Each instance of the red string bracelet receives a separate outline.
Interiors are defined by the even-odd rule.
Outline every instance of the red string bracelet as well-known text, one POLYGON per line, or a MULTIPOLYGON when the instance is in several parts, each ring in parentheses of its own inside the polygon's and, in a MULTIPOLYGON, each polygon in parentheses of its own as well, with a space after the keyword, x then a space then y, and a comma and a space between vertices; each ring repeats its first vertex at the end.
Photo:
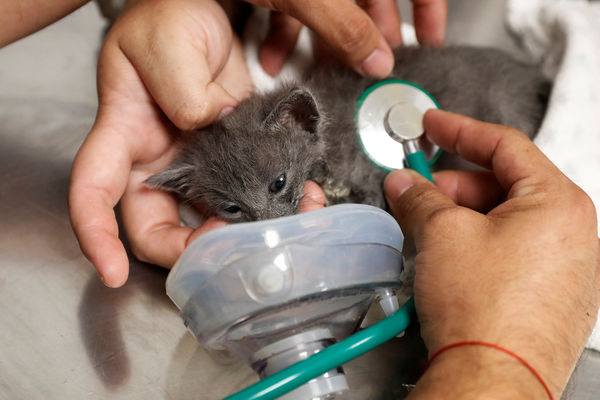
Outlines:
POLYGON ((538 380, 542 385, 546 392, 550 400, 554 400, 552 394, 547 385, 543 379, 537 371, 526 361, 518 355, 511 351, 496 344, 478 341, 467 341, 463 342, 460 342, 449 345, 442 348, 432 355, 428 361, 425 367, 425 372, 434 360, 441 354, 450 349, 463 346, 476 346, 474 345, 484 346, 496 349, 501 351, 515 358, 519 361, 526 367, 530 370, 530 371, 538 380))

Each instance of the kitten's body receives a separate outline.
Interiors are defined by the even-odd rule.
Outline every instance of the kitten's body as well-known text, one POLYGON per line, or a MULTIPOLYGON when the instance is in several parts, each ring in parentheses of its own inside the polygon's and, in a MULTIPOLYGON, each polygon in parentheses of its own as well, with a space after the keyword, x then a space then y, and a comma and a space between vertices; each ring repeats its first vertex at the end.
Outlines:
MULTIPOLYGON (((386 173, 368 160, 357 141, 354 120, 358 98, 370 86, 376 82, 344 69, 333 72, 318 72, 301 82, 288 84, 270 93, 254 95, 240 104, 232 114, 191 137, 173 164, 166 170, 150 178, 148 184, 177 193, 187 201, 200 201, 221 218, 233 222, 272 218, 296 213, 305 179, 313 179, 323 187, 329 204, 356 202, 386 208, 382 190, 382 181, 386 173)), ((532 136, 536 133, 544 114, 549 86, 537 69, 518 63, 499 51, 479 48, 454 47, 440 50, 421 48, 404 48, 396 51, 396 66, 390 78, 410 81, 426 89, 444 109, 486 121, 515 127, 532 136)))

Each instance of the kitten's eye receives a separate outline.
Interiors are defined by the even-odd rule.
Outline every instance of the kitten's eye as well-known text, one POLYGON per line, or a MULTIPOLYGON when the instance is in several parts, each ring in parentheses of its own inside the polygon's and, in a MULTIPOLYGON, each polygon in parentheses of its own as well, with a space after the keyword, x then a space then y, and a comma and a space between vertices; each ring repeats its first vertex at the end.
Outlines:
POLYGON ((286 181, 286 177, 285 173, 280 175, 270 184, 269 189, 272 193, 275 193, 280 191, 285 185, 286 181))
POLYGON ((239 206, 235 205, 231 205, 224 209, 224 211, 229 213, 233 214, 237 213, 241 211, 241 209, 239 206))

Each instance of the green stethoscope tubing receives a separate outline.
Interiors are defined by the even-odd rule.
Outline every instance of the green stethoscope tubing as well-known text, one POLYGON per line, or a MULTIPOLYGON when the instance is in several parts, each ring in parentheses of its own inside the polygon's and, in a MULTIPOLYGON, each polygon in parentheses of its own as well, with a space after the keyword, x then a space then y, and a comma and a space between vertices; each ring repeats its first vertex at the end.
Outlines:
MULTIPOLYGON (((360 331, 306 359, 290 366, 224 399, 225 400, 270 400, 281 396, 315 378, 369 351, 395 337, 404 331, 409 324, 411 315, 415 313, 414 298, 411 297, 403 306, 390 316, 364 330, 360 331)), ((438 159, 442 151, 440 149, 431 160, 427 160, 422 150, 405 156, 408 167, 416 171, 432 182, 434 182, 429 168, 438 159)), ((363 93, 359 100, 358 107, 370 92, 382 85, 389 83, 404 83, 416 87, 424 92, 439 106, 435 99, 426 91, 413 83, 399 80, 387 80, 372 86, 363 93)))
POLYGON ((433 183, 433 179, 430 171, 428 162, 423 152, 419 151, 414 153, 408 154, 406 155, 406 159, 408 167, 416 171, 433 183))

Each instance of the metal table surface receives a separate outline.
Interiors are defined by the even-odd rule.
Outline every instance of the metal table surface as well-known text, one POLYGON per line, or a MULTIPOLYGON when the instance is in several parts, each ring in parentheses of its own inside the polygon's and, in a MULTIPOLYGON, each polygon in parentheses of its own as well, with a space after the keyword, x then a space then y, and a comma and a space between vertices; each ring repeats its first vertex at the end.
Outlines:
MULTIPOLYGON (((70 227, 66 200, 71 163, 77 149, 93 123, 96 108, 95 79, 95 62, 104 24, 93 5, 88 5, 62 21, 45 30, 0 51, 0 263, 0 399, 216 399, 245 387, 256 379, 251 368, 222 354, 208 353, 199 346, 180 321, 177 310, 165 294, 166 270, 131 259, 131 274, 128 282, 122 289, 110 289, 103 286, 90 264, 82 255, 70 227)), ((395 340, 345 366, 351 390, 345 399, 397 399, 405 396, 406 384, 416 380, 424 364, 425 352, 414 326, 404 338, 395 340)), ((596 399, 600 397, 600 354, 586 350, 566 392, 572 400, 596 399)), ((461 2, 456 2, 454 14, 466 12, 461 2)), ((448 35, 454 34, 451 24, 448 35)))

